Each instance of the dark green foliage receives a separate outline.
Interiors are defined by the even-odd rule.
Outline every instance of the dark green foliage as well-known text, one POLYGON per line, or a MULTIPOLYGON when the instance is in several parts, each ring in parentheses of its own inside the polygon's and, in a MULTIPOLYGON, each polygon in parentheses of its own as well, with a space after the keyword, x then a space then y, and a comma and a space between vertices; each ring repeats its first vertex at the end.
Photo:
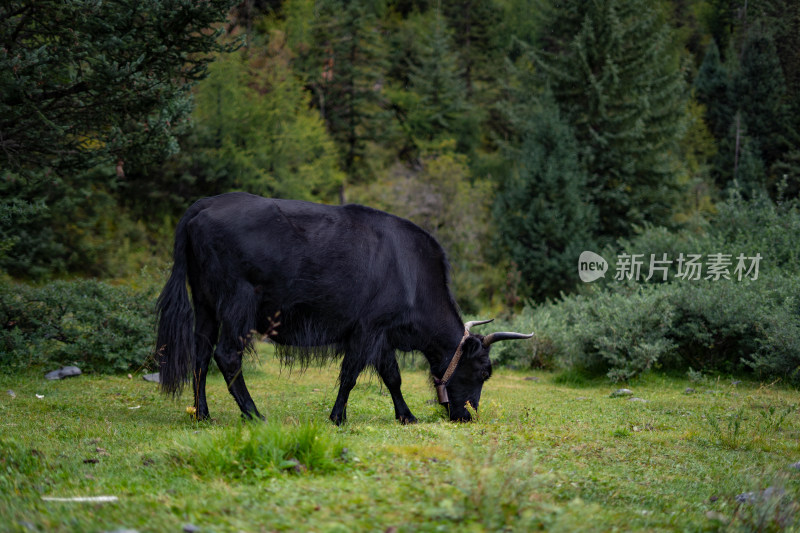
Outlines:
POLYGON ((54 281, 43 287, 34 287, 1 279, 0 287, 0 370, 8 371, 33 365, 49 365, 76 364, 85 372, 125 372, 141 368, 149 359, 154 341, 155 293, 153 289, 138 290, 91 280, 68 281, 54 281))
MULTIPOLYGON (((120 276, 130 273, 129 265, 141 258, 146 242, 144 227, 119 208, 120 196, 130 203, 147 202, 151 184, 136 185, 125 180, 125 174, 158 163, 178 150, 177 135, 184 131, 191 108, 190 85, 203 77, 213 52, 229 48, 216 43, 220 32, 209 28, 223 21, 232 3, 228 0, 197 2, 189 0, 103 2, 88 0, 72 2, 5 2, 0 9, 0 181, 1 211, 18 213, 21 205, 36 206, 35 212, 0 221, 0 269, 22 277, 38 279, 77 271, 85 275, 120 276)), ((149 219, 162 224, 161 214, 149 219)))
POLYGON ((746 191, 766 189, 772 198, 797 196, 800 171, 796 163, 800 133, 797 128, 798 118, 798 65, 796 49, 800 11, 794 3, 781 0, 766 0, 757 2, 711 2, 704 11, 704 19, 715 38, 708 46, 704 61, 695 80, 697 99, 706 106, 706 120, 719 145, 719 151, 713 161, 712 173, 720 187, 741 187, 746 191), (720 51, 725 52, 724 65, 720 58, 720 51))
POLYGON ((539 300, 556 297, 563 291, 568 291, 576 284, 575 268, 578 257, 582 251, 592 249, 593 233, 597 220, 588 192, 585 174, 578 161, 578 146, 570 128, 562 119, 551 97, 547 95, 538 102, 531 104, 518 129, 522 130, 522 140, 519 148, 510 154, 510 159, 518 161, 517 168, 506 180, 495 198, 494 211, 498 241, 521 272, 524 295, 539 300))
POLYGON ((187 91, 190 83, 202 77, 211 52, 220 48, 216 41, 218 32, 206 30, 223 20, 232 2, 228 0, 176 0, 143 3, 137 0, 111 2, 81 1, 4 2, 0 13, 0 129, 3 133, 0 166, 21 171, 47 168, 85 168, 99 161, 141 162, 157 160, 177 150, 175 135, 191 109, 187 91))
POLYGON ((0 221, 0 241, 7 243, 4 253, 0 253, 0 269, 19 278, 40 280, 57 275, 76 273, 97 276, 123 276, 132 274, 153 257, 146 241, 147 234, 143 225, 132 220, 126 212, 120 209, 112 191, 103 183, 105 177, 114 175, 114 168, 100 166, 90 171, 77 172, 66 180, 53 175, 47 180, 26 180, 15 174, 9 174, 0 184, 0 195, 14 199, 17 215, 0 221), (19 214, 20 206, 26 206, 24 213, 19 214))
POLYGON ((487 75, 493 72, 500 57, 500 44, 508 37, 497 32, 501 19, 501 12, 497 3, 493 0, 457 0, 442 3, 441 9, 453 31, 456 48, 459 54, 461 70, 467 92, 470 96, 475 91, 480 89, 479 84, 487 79, 487 75))
POLYGON ((9 250, 19 243, 21 239, 19 235, 15 235, 13 229, 19 224, 26 223, 46 210, 45 206, 41 201, 33 203, 18 197, 14 197, 7 200, 0 201, 0 264, 4 261, 9 250))
POLYGON ((705 106, 705 115, 710 131, 715 137, 720 138, 727 134, 733 114, 731 110, 733 96, 730 79, 727 70, 721 61, 718 46, 714 40, 707 47, 703 61, 694 81, 694 85, 697 101, 705 106))
POLYGON ((686 282, 603 291, 587 296, 574 296, 535 310, 527 309, 510 327, 519 327, 520 323, 530 324, 537 333, 538 339, 529 345, 501 349, 498 356, 509 365, 544 360, 551 366, 576 367, 595 374, 604 373, 614 381, 624 381, 652 369, 693 369, 730 373, 741 373, 754 370, 761 379, 781 378, 796 384, 800 382, 800 360, 797 355, 800 345, 797 298, 800 286, 794 279, 762 277, 755 282, 703 282, 697 285, 686 282), (531 350, 539 350, 537 357, 532 357, 531 350))
POLYGON ((641 0, 588 1, 574 0, 556 10, 544 23, 548 30, 542 51, 536 53, 536 62, 546 83, 550 83, 557 101, 575 132, 598 211, 600 235, 620 237, 630 232, 634 225, 650 222, 667 223, 676 202, 681 164, 674 156, 684 125, 686 113, 686 92, 678 53, 671 43, 672 32, 659 9, 650 2, 641 0))
MULTIPOLYGON (((790 122, 791 116, 783 73, 773 40, 766 35, 754 32, 744 43, 741 59, 741 66, 735 81, 736 103, 746 125, 748 134, 752 139, 756 155, 762 160, 766 169, 770 169, 790 149, 792 140, 799 140, 795 125, 790 122)), ((772 186, 773 192, 776 179, 772 178, 772 186)))
POLYGON ((781 201, 787 198, 795 198, 800 197, 800 148, 793 148, 782 156, 781 160, 777 161, 772 167, 772 171, 776 182, 775 186, 777 199, 781 201))
POLYGON ((730 41, 734 32, 740 23, 739 10, 742 8, 743 0, 708 0, 705 4, 701 17, 707 27, 713 41, 717 43, 723 48, 722 53, 726 52, 725 48, 730 41))
POLYGON ((766 191, 766 171, 764 162, 761 157, 755 139, 748 134, 748 128, 742 117, 744 113, 738 112, 730 124, 728 134, 718 142, 719 149, 713 160, 714 167, 712 173, 717 184, 721 190, 729 189, 740 190, 749 197, 766 191))

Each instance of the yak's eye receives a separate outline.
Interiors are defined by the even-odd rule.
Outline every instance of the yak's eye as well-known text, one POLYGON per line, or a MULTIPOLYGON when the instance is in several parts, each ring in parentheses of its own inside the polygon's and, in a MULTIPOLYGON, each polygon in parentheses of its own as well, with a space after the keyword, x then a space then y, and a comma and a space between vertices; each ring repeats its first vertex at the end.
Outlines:
POLYGON ((484 381, 488 380, 491 374, 488 371, 484 370, 481 373, 481 377, 483 381, 484 381))

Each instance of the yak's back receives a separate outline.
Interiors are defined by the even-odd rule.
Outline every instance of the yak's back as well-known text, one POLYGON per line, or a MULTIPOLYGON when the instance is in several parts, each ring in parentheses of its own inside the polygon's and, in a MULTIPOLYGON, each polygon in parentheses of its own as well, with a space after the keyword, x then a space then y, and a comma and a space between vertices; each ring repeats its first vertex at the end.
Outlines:
POLYGON ((332 206, 302 201, 265 198, 245 193, 229 193, 198 201, 190 210, 189 233, 195 253, 213 267, 210 276, 240 276, 263 288, 269 287, 278 299, 297 299, 306 293, 318 299, 347 291, 351 299, 374 299, 376 291, 392 291, 409 305, 423 293, 444 291, 449 294, 449 267, 444 250, 430 234, 408 220, 361 205, 332 206))

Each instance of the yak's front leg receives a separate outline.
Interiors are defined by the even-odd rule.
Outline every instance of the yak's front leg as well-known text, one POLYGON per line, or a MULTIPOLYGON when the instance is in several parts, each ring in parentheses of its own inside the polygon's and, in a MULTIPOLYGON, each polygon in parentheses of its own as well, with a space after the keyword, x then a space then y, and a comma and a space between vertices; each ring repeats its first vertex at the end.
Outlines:
POLYGON ((378 372, 389 391, 394 405, 395 415, 396 419, 403 424, 410 424, 418 422, 411 412, 404 399, 401 392, 401 376, 394 351, 388 350, 382 354, 382 358, 376 366, 378 372))
POLYGON ((346 410, 348 398, 351 391, 354 387, 358 377, 366 365, 365 358, 347 352, 343 359, 339 379, 339 388, 338 395, 330 415, 330 418, 337 426, 342 424, 346 419, 346 410))

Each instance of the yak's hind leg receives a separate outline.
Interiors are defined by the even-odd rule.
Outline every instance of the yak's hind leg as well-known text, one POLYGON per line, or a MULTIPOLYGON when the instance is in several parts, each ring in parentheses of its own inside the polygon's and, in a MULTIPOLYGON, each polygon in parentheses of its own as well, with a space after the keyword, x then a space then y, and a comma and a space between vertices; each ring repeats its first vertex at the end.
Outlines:
POLYGON ((256 324, 256 304, 252 287, 249 291, 246 286, 236 291, 235 297, 229 300, 225 316, 222 317, 222 327, 219 342, 214 354, 214 358, 227 384, 229 391, 237 403, 244 417, 249 419, 256 418, 264 419, 257 409, 245 384, 242 365, 243 355, 252 340, 251 336, 256 324))
POLYGON ((196 418, 200 421, 209 417, 205 388, 209 364, 212 357, 214 348, 219 336, 219 323, 215 317, 213 309, 198 302, 195 306, 195 361, 192 380, 196 413, 196 418))
POLYGON ((403 424, 411 424, 418 421, 410 411, 401 393, 401 376, 394 351, 390 349, 383 350, 381 359, 374 365, 389 391, 394 405, 396 419, 403 424))
POLYGON ((246 386, 242 372, 243 343, 237 340, 231 341, 230 336, 225 334, 223 325, 223 333, 214 355, 215 360, 224 377, 229 391, 237 403, 245 418, 264 418, 258 411, 246 386))

